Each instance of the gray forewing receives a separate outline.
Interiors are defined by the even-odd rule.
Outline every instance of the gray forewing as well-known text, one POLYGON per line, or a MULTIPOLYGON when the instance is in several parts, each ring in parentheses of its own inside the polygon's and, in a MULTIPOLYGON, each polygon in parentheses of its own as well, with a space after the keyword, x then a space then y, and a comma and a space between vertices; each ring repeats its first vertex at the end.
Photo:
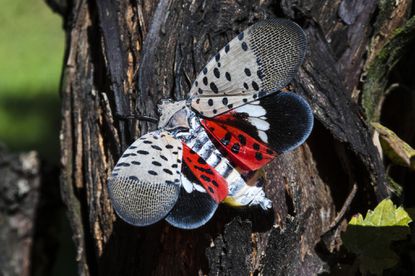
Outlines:
POLYGON ((129 223, 138 226, 144 226, 152 224, 164 218, 173 207, 177 201, 180 191, 180 185, 182 150, 182 145, 180 141, 172 137, 169 133, 157 131, 145 135, 134 142, 123 154, 117 163, 108 181, 108 186, 109 192, 113 206, 119 216, 129 223))

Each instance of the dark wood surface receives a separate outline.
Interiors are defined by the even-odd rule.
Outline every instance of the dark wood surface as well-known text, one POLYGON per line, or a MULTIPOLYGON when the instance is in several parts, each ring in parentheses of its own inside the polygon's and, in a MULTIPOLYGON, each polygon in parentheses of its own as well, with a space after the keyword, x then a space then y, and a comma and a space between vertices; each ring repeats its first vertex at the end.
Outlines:
POLYGON ((9 152, 0 145, 0 253, 0 275, 30 275, 32 266, 32 260, 31 256, 34 244, 36 216, 39 208, 41 183, 40 161, 36 151, 18 154, 14 154, 9 152))

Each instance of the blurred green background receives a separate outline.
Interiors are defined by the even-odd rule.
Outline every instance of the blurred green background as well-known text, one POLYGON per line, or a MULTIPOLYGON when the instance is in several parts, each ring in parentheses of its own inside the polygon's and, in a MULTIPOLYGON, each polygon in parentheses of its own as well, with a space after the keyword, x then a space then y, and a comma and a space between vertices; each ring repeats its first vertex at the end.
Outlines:
POLYGON ((31 259, 31 275, 76 275, 75 250, 72 240, 70 227, 66 217, 64 206, 60 198, 59 185, 59 129, 60 119, 59 86, 63 62, 65 38, 62 19, 58 14, 54 14, 43 0, 0 0, 0 68, 0 142, 13 152, 20 152, 34 150, 38 152, 42 162, 43 179, 39 204, 34 228, 34 241, 31 259))
POLYGON ((40 152, 41 156, 49 161, 56 162, 58 157, 59 103, 59 85, 63 58, 64 44, 64 33, 62 27, 62 21, 59 15, 53 13, 49 7, 41 0, 26 1, 22 0, 0 0, 1 7, 0 12, 0 141, 13 151, 30 150, 34 149, 40 152))

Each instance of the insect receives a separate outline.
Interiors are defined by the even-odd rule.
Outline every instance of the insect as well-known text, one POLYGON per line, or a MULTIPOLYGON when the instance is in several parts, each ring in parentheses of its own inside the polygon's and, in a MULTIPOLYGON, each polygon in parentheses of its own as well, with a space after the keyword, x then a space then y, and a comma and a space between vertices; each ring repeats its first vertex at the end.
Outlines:
POLYGON ((306 44, 305 33, 296 23, 284 19, 269 19, 252 25, 232 40, 211 59, 193 82, 188 99, 180 101, 163 100, 159 105, 160 117, 157 130, 144 135, 131 144, 119 159, 108 181, 109 194, 116 213, 125 221, 136 226, 146 226, 164 219, 173 226, 184 229, 193 229, 204 225, 213 215, 221 202, 237 206, 258 205, 265 209, 271 208, 272 202, 266 197, 262 187, 262 181, 256 172, 278 155, 294 149, 303 143, 310 134, 313 124, 313 115, 310 107, 304 99, 292 92, 283 92, 286 86, 293 77, 304 59, 306 44))

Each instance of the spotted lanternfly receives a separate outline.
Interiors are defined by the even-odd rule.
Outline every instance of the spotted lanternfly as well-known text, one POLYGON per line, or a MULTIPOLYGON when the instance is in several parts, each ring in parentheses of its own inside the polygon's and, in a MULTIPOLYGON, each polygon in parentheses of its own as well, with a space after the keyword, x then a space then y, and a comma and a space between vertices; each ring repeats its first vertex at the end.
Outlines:
POLYGON ((298 25, 288 20, 280 19, 271 19, 254 24, 232 40, 211 59, 193 83, 188 100, 173 102, 165 99, 158 107, 161 114, 158 126, 158 130, 147 134, 135 141, 122 155, 108 180, 109 193, 115 210, 122 219, 131 224, 138 226, 146 226, 164 219, 173 226, 185 229, 193 229, 203 225, 213 216, 220 202, 230 203, 235 206, 258 205, 265 209, 271 208, 271 201, 266 198, 260 181, 254 172, 268 163, 279 154, 292 150, 302 144, 310 134, 313 123, 312 111, 306 101, 294 93, 284 89, 297 71, 304 58, 306 43, 305 34, 298 25))

